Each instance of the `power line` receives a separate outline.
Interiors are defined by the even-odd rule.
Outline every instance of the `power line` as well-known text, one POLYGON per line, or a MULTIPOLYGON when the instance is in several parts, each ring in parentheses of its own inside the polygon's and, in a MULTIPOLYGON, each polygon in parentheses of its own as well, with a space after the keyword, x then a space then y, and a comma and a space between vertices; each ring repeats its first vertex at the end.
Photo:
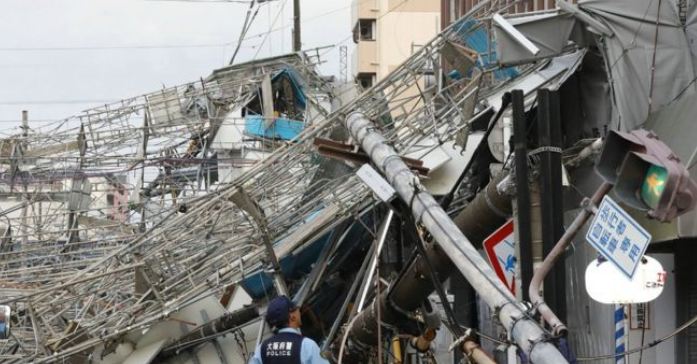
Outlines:
POLYGON ((283 11, 288 0, 284 0, 280 7, 280 8, 269 28, 270 28, 262 40, 261 44, 258 47, 253 59, 256 59, 257 56, 261 50, 269 35, 272 31, 272 28, 276 23, 283 11))
POLYGON ((258 13, 260 6, 256 8, 252 16, 251 12, 257 2, 252 1, 247 11, 244 23, 241 30, 237 44, 230 61, 229 64, 233 64, 235 58, 240 48, 245 36, 247 32, 251 26, 258 13), (250 17, 251 14, 251 19, 250 17))
MULTIPOLYGON (((232 41, 220 43, 181 44, 170 44, 160 45, 154 44, 146 45, 117 45, 95 46, 69 46, 47 47, 0 47, 0 52, 29 52, 62 51, 90 51, 115 50, 161 49, 196 48, 216 48, 234 46, 241 42, 265 36, 268 34, 291 28, 293 25, 284 25, 267 31, 254 34, 237 41, 232 41)), ((350 8, 352 6, 343 6, 305 19, 302 23, 304 24, 310 21, 350 8)), ((188 0, 146 0, 149 1, 186 1, 188 0)), ((224 1, 216 0, 216 2, 228 2, 224 1)), ((200 2, 198 1, 188 1, 190 2, 200 2)), ((369 0, 360 0, 364 2, 369 0)))
POLYGON ((35 104, 72 104, 95 103, 111 103, 119 100, 117 99, 76 99, 72 100, 18 100, 4 101, 0 101, 0 105, 12 105, 35 104))
MULTIPOLYGON (((181 44, 177 45, 173 44, 167 45, 134 45, 112 46, 86 46, 64 47, 0 47, 0 51, 5 52, 19 52, 52 51, 84 51, 107 50, 117 50, 156 49, 166 49, 189 48, 217 48, 236 44, 238 42, 227 42, 223 43, 193 44, 181 44)), ((247 39, 263 35, 262 33, 248 38, 247 39)))
POLYGON ((253 1, 237 0, 146 0, 144 1, 151 2, 179 2, 200 3, 225 3, 246 4, 252 2, 253 1))

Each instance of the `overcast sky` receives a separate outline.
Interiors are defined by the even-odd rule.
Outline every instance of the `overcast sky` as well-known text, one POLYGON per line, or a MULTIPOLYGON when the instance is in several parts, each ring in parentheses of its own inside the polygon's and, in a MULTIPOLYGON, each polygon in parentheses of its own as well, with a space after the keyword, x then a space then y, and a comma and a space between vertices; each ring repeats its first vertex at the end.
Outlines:
MULTIPOLYGON (((7 133, 18 126, 22 110, 29 110, 30 125, 37 125, 45 120, 61 119, 94 105, 158 90, 163 85, 170 86, 195 80, 208 75, 214 69, 226 65, 234 50, 249 4, 226 2, 127 0, 0 0, 2 11, 0 15, 0 84, 0 129, 7 133)), ((338 74, 339 60, 338 42, 351 48, 350 0, 301 0, 303 49, 336 44, 334 49, 322 51, 327 62, 322 67, 323 74, 338 74)), ((292 0, 277 0, 262 6, 238 54, 236 62, 285 53, 291 51, 292 0), (275 29, 262 45, 264 34, 270 29, 275 29)))

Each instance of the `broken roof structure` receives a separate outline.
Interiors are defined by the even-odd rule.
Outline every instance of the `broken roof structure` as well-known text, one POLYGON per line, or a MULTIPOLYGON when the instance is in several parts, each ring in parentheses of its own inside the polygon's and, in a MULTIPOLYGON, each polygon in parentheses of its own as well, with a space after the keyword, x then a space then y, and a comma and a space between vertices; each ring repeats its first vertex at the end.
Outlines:
MULTIPOLYGON (((535 363, 562 363, 566 360, 554 346, 555 338, 498 279, 476 250, 484 239, 511 215, 511 90, 522 90, 526 110, 537 108, 535 91, 541 88, 560 90, 565 137, 562 156, 571 166, 584 162, 578 155, 607 129, 636 129, 655 111, 649 124, 670 117, 660 111, 676 99, 694 96, 694 59, 690 47, 695 9, 683 12, 668 1, 658 10, 642 2, 580 1, 578 5, 560 4, 562 10, 504 18, 523 36, 497 25, 490 34, 486 22, 507 9, 496 2, 485 2, 412 55, 390 75, 343 106, 330 110, 335 91, 314 71, 314 61, 302 53, 236 65, 214 71, 207 79, 92 109, 54 125, 4 139, 0 151, 4 169, 4 195, 17 200, 2 212, 7 221, 0 244, 0 304, 12 309, 12 333, 0 351, 0 357, 9 362, 153 362, 245 362, 265 331, 261 317, 266 300, 279 292, 288 292, 306 311, 305 334, 316 339, 339 360, 367 361, 377 356, 386 334, 411 336, 417 350, 427 350, 442 320, 457 340, 486 330, 465 331, 445 308, 445 318, 439 317, 429 296, 435 289, 444 303, 441 282, 458 270, 468 280, 508 333, 509 342, 535 363), (396 191, 397 200, 381 201, 353 172, 367 162, 373 165, 396 191), (95 204, 98 192, 105 194, 102 205, 95 204)), ((609 344, 575 340, 578 350, 610 351, 609 344)), ((470 338, 462 346, 468 354, 479 355, 470 338)), ((593 183, 571 170, 574 183, 593 183)))

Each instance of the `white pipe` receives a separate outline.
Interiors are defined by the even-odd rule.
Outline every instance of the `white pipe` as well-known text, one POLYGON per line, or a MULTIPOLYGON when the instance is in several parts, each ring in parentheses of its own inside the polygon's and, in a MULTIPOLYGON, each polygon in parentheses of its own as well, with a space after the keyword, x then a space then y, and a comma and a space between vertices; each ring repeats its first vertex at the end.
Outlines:
POLYGON ((534 364, 563 364, 568 362, 548 339, 546 333, 532 317, 526 313, 524 306, 515 300, 506 287, 497 279, 495 274, 481 256, 437 202, 420 183, 418 177, 412 172, 385 138, 378 132, 378 128, 360 112, 353 112, 346 117, 345 124, 353 138, 357 141, 401 197, 409 206, 416 221, 425 227, 444 252, 482 298, 497 314, 498 319, 518 345, 534 364))
MULTIPOLYGON (((357 308, 357 312, 361 312, 367 296, 367 293, 371 285, 370 282, 372 281, 375 270, 377 265, 381 250, 384 245, 389 227, 393 217, 393 210, 390 209, 385 219, 381 225, 378 234, 378 246, 377 248, 369 269, 367 273, 368 274, 365 285, 362 292, 357 308)), ((376 284, 380 284, 379 280, 376 284)))
POLYGON ((498 14, 494 14, 492 18, 493 22, 497 25, 517 42, 522 46, 528 50, 532 55, 537 55, 541 50, 536 46, 510 23, 504 18, 498 14))

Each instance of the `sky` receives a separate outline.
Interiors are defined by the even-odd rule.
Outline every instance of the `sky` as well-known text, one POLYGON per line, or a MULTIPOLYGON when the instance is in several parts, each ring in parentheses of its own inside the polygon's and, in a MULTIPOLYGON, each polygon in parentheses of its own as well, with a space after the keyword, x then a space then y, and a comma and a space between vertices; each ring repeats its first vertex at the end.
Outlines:
MULTIPOLYGON (((17 132, 23 110, 29 110, 30 127, 68 117, 90 107, 158 90, 164 86, 171 86, 197 80, 210 74, 212 70, 227 65, 236 45, 250 4, 215 0, 0 0, 3 10, 0 14, 0 84, 0 134, 17 132)), ((303 49, 337 45, 320 51, 325 62, 321 67, 321 73, 339 75, 339 45, 347 45, 351 54, 350 0, 301 0, 301 12, 303 49)), ((291 52, 292 0, 274 0, 262 5, 242 44, 235 63, 291 52)))

